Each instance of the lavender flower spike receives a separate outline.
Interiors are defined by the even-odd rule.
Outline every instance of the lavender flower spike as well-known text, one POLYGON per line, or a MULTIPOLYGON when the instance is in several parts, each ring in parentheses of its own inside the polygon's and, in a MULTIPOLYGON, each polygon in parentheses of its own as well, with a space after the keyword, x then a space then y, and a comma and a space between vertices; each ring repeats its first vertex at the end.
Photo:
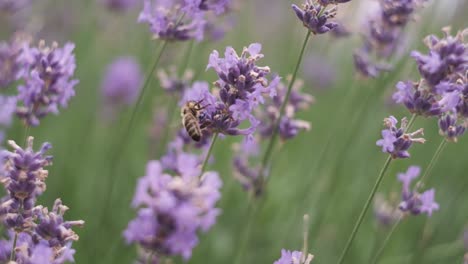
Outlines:
POLYGON ((132 206, 140 207, 137 217, 130 222, 123 235, 128 243, 137 243, 148 252, 156 252, 160 255, 172 256, 179 255, 188 260, 191 256, 192 250, 198 243, 197 232, 200 230, 204 232, 208 231, 215 222, 220 210, 214 207, 220 196, 221 182, 217 173, 213 172, 205 172, 200 182, 198 178, 199 172, 198 163, 181 164, 179 170, 183 174, 174 177, 165 173, 159 161, 150 161, 147 166, 146 176, 139 180, 132 206))
POLYGON ((108 66, 101 85, 105 111, 110 115, 114 115, 119 110, 123 107, 134 103, 138 96, 143 77, 143 75, 139 65, 133 57, 120 57, 115 60, 108 66))
POLYGON ((19 106, 17 110, 17 115, 24 120, 26 124, 33 126, 39 125, 39 119, 44 118, 48 113, 58 114, 60 107, 67 107, 69 101, 75 94, 74 86, 78 83, 78 80, 71 80, 76 67, 74 53, 73 55, 74 44, 70 43, 65 44, 64 48, 59 48, 57 43, 53 43, 51 47, 45 46, 45 42, 41 41, 38 47, 29 47, 26 43, 23 47, 23 51, 17 60, 24 66, 20 74, 25 81, 25 84, 18 87, 19 92, 18 101, 22 102, 23 106, 19 106))
MULTIPOLYGON (((302 5, 302 9, 293 3, 292 8, 298 18, 302 22, 304 26, 314 34, 323 34, 328 32, 338 27, 338 23, 328 21, 328 19, 335 17, 337 10, 336 6, 329 9, 326 9, 328 2, 324 6, 320 1, 315 4, 308 0, 302 5)), ((333 1, 335 4, 339 2, 345 2, 343 1, 333 1)))
POLYGON ((0 128, 10 126, 10 125, 12 121, 13 114, 15 113, 16 107, 16 98, 14 97, 7 97, 0 95, 0 128))
POLYGON ((32 220, 31 211, 34 205, 38 195, 42 194, 46 190, 45 180, 48 175, 48 171, 43 169, 52 163, 52 156, 45 156, 46 151, 52 147, 49 143, 45 143, 38 152, 33 152, 33 138, 29 136, 26 149, 21 148, 13 141, 8 141, 9 145, 15 150, 12 152, 6 152, 6 160, 3 165, 3 172, 0 176, 0 182, 4 185, 8 195, 0 205, 0 217, 8 228, 22 231, 27 226, 31 226, 25 222, 32 220))
POLYGON ((425 143, 425 138, 416 138, 414 136, 423 135, 423 128, 419 129, 414 132, 410 133, 406 133, 407 123, 407 119, 405 118, 402 119, 400 128, 397 128, 396 126, 398 122, 396 118, 392 116, 384 119, 384 124, 386 128, 381 131, 382 138, 376 142, 376 145, 382 147, 382 151, 390 154, 394 159, 399 158, 408 158, 410 155, 408 150, 411 146, 413 142, 420 143, 425 143))
POLYGON ((418 185, 413 191, 410 187, 412 181, 420 175, 421 169, 416 166, 410 166, 406 173, 398 173, 398 179, 402 184, 402 200, 398 208, 403 212, 408 212, 414 215, 418 215, 425 212, 429 216, 431 216, 433 212, 439 209, 439 205, 434 201, 435 191, 434 189, 430 189, 420 194, 417 190, 418 185))
POLYGON ((303 252, 297 251, 291 251, 283 249, 281 251, 281 258, 274 262, 273 264, 310 264, 313 259, 314 256, 310 254, 306 254, 308 255, 303 257, 303 252))
POLYGON ((144 0, 144 7, 138 18, 138 22, 143 23, 148 23, 150 27, 150 30, 155 38, 158 38, 171 41, 186 41, 192 39, 199 41, 203 39, 204 28, 206 21, 204 20, 202 12, 186 12, 179 5, 175 5, 170 1, 166 1, 144 0))

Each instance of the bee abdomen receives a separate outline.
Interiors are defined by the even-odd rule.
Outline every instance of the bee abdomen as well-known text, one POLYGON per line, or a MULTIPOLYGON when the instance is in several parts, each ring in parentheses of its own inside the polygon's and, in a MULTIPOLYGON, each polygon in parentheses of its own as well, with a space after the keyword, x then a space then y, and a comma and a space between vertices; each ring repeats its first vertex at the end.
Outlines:
POLYGON ((190 137, 195 141, 200 141, 201 139, 201 130, 199 126, 197 121, 196 121, 195 117, 191 116, 185 116, 183 120, 184 125, 187 132, 190 137))

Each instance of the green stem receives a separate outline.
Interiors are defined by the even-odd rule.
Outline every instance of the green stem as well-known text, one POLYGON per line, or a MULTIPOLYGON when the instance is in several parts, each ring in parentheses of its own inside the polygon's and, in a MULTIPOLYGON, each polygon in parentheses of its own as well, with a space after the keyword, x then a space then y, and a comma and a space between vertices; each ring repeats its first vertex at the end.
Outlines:
POLYGON ((429 164, 423 175, 419 181, 419 182, 423 183, 424 181, 428 176, 432 170, 440 155, 444 149, 447 144, 447 140, 444 138, 443 138, 438 147, 436 151, 431 159, 429 164))
POLYGON ((415 121, 417 117, 417 115, 415 114, 413 114, 407 124, 407 126, 404 131, 405 133, 409 131, 412 127, 413 126, 415 121))
POLYGON ((249 203, 247 211, 247 223, 246 227, 241 234, 239 244, 238 250, 233 263, 236 264, 244 263, 243 261, 244 253, 247 247, 248 243, 250 239, 251 230, 258 210, 259 204, 255 203, 255 201, 253 201, 249 203))
POLYGON ((266 149, 260 168, 259 181, 256 187, 255 193, 261 193, 263 189, 266 182, 266 178, 263 174, 271 157, 278 133, 280 122, 284 114, 286 106, 288 102, 291 91, 296 79, 298 70, 299 70, 304 53, 309 39, 311 35, 311 31, 308 31, 305 38, 294 70, 283 102, 280 109, 279 115, 275 123, 273 131, 269 142, 266 149))
POLYGON ((402 219, 402 217, 400 217, 394 224, 386 237, 383 243, 377 252, 371 263, 373 264, 377 264, 385 248, 390 240, 391 237, 399 225, 402 219))
POLYGON ((15 236, 14 237, 12 249, 10 255, 10 262, 14 262, 15 258, 15 249, 17 244, 18 234, 19 233, 15 232, 15 236))
POLYGON ((392 160, 392 158, 389 154, 389 156, 385 162, 373 187, 366 201, 357 221, 347 242, 343 251, 342 252, 340 257, 337 263, 342 264, 346 255, 349 250, 364 219, 364 217, 369 208, 377 190, 381 183, 385 174, 386 174, 388 168, 392 160))
POLYGON ((202 164, 200 176, 199 178, 201 178, 203 174, 204 173, 209 159, 214 146, 218 137, 219 133, 217 131, 213 136, 208 151, 202 164))

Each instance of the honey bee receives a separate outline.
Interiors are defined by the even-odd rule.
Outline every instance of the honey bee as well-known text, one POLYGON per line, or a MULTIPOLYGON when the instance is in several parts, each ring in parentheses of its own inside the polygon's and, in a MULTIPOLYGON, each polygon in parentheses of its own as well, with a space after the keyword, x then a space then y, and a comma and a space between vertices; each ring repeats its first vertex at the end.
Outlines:
POLYGON ((186 130, 188 134, 193 140, 197 142, 201 140, 202 132, 202 128, 200 127, 199 120, 200 112, 205 107, 200 106, 201 101, 187 101, 185 105, 182 107, 181 111, 182 123, 186 130))

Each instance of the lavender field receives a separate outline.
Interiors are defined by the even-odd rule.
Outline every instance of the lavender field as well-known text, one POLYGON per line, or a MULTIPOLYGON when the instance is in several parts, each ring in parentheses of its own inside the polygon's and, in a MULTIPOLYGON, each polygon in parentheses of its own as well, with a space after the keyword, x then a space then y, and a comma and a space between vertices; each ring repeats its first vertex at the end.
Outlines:
POLYGON ((468 126, 468 2, 464 0, 270 0, 98 0, 64 1, 0 0, 0 184, 0 264, 120 263, 163 264, 176 263, 371 264, 468 263, 468 145, 465 132, 468 126))

